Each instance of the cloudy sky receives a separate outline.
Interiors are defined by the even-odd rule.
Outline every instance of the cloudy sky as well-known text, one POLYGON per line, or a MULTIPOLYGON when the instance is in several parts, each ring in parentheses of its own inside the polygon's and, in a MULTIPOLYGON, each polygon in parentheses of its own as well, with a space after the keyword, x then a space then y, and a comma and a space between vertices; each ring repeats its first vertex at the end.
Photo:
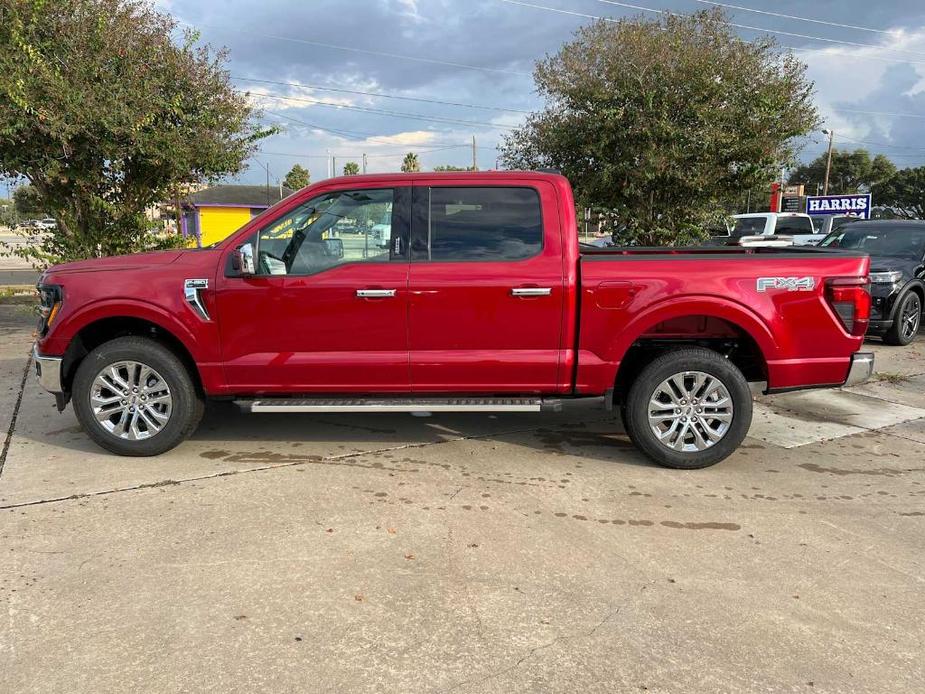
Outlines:
MULTIPOLYGON (((530 74, 535 60, 551 53, 590 17, 655 16, 662 11, 688 13, 717 3, 693 0, 371 0, 155 0, 181 23, 199 29, 205 42, 230 49, 230 70, 238 87, 251 93, 264 111, 265 121, 283 126, 284 132, 265 141, 242 182, 263 182, 267 166, 274 182, 297 162, 310 169, 314 181, 328 175, 328 152, 336 157, 337 169, 368 154, 368 172, 397 170, 404 151, 417 151, 425 169, 442 164, 471 164, 473 134, 480 168, 494 168, 500 139, 532 109, 539 107, 530 74)), ((925 4, 922 0, 729 0, 725 4, 743 39, 769 33, 807 63, 825 125, 836 130, 836 145, 886 153, 901 167, 925 164, 925 4)), ((806 159, 824 150, 824 136, 818 132, 803 151, 806 159)))

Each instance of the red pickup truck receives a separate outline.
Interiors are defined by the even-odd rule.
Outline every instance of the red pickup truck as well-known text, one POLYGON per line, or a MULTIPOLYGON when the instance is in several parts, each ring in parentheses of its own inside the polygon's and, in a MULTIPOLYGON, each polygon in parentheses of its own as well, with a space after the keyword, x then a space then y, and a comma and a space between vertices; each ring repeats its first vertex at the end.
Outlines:
POLYGON ((860 351, 869 318, 868 257, 862 253, 800 248, 596 248, 579 245, 572 189, 562 176, 532 171, 355 176, 323 180, 285 199, 215 246, 97 259, 51 267, 40 280, 41 318, 34 356, 38 379, 63 409, 71 399, 85 432, 102 447, 123 455, 155 455, 173 448, 196 429, 207 398, 233 399, 249 412, 539 412, 591 405, 618 412, 632 441, 655 462, 677 468, 702 468, 728 457, 746 436, 752 417, 751 381, 771 392, 861 382, 872 373, 873 355, 860 351))

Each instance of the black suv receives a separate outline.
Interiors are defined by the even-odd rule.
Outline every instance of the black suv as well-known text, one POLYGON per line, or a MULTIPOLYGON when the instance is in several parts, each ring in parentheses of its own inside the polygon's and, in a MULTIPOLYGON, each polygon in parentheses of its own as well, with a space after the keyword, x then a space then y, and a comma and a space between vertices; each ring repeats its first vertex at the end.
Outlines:
POLYGON ((887 344, 906 345, 913 341, 919 330, 925 298, 925 221, 871 220, 845 224, 825 237, 819 245, 825 247, 858 249, 869 253, 871 260, 871 284, 872 306, 869 334, 881 335, 887 344))

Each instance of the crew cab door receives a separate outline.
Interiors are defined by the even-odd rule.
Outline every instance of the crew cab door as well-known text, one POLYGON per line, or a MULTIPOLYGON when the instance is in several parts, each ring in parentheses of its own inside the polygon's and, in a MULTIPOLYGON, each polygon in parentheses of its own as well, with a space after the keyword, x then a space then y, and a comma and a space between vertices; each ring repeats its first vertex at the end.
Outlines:
POLYGON ((348 393, 407 392, 410 388, 407 330, 407 299, 410 187, 362 187, 323 191, 270 221, 246 239, 255 246, 256 272, 252 277, 218 277, 216 297, 221 334, 224 372, 228 389, 243 393, 266 392, 293 393, 330 392, 348 393))
POLYGON ((561 346, 564 287, 562 246, 556 192, 551 184, 534 180, 506 179, 505 185, 445 181, 415 183, 409 292, 409 332, 412 391, 454 393, 555 392, 561 346))

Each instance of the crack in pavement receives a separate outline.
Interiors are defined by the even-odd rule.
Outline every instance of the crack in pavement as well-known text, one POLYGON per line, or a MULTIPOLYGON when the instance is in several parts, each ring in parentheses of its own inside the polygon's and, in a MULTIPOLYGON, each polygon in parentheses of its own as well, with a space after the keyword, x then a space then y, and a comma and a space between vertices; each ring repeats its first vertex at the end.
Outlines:
POLYGON ((30 348, 16 400, 9 425, 0 454, 0 476, 2 476, 3 471, 8 454, 22 402, 25 388, 33 360, 32 353, 30 348))
POLYGON ((587 632, 581 632, 569 635, 561 635, 557 636, 547 643, 533 647, 513 664, 495 671, 487 673, 484 677, 463 681, 446 690, 447 694, 469 684, 480 685, 514 670, 538 652, 549 648, 562 641, 567 641, 583 637, 591 637, 607 622, 619 613, 621 608, 617 607, 612 609, 587 632))
MULTIPOLYGON (((534 431, 536 427, 526 427, 484 434, 460 436, 439 441, 405 444, 366 451, 326 456, 307 457, 276 463, 243 469, 231 470, 175 480, 165 480, 77 494, 0 505, 0 510, 14 509, 82 499, 181 484, 251 473, 310 464, 323 464, 352 466, 347 461, 363 456, 372 455, 388 452, 421 448, 466 440, 477 440, 493 437, 534 431)), ((388 469, 379 467, 370 469, 388 469)))

